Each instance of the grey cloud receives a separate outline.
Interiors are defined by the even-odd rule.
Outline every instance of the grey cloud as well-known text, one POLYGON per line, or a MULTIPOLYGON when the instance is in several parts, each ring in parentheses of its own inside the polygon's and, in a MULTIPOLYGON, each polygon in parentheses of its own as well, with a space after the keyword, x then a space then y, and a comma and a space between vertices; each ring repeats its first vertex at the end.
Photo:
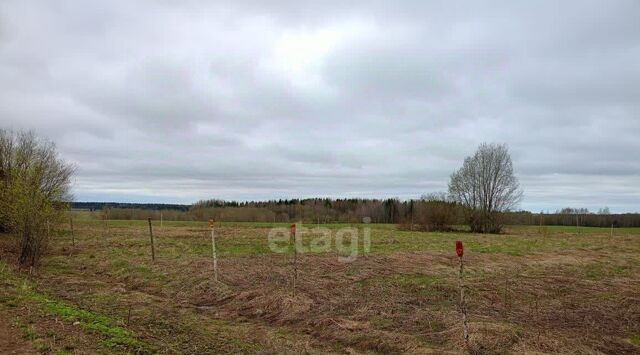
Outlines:
POLYGON ((403 1, 332 1, 305 3, 297 1, 171 2, 44 2, 11 0, 0 3, 0 118, 2 127, 34 129, 56 141, 63 155, 80 167, 74 189, 78 199, 190 202, 201 198, 254 199, 309 196, 418 197, 424 193, 446 189, 449 175, 482 141, 508 142, 526 195, 522 207, 534 210, 559 208, 570 204, 596 208, 607 205, 615 211, 639 210, 640 170, 638 163, 640 116, 640 4, 636 1, 491 2, 403 1))

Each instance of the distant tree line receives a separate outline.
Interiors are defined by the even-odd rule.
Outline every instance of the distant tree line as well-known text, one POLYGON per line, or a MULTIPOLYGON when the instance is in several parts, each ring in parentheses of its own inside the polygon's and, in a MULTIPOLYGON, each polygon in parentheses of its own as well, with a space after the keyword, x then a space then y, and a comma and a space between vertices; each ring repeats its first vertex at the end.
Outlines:
MULTIPOLYGON (((284 222, 323 223, 362 223, 368 216, 370 223, 385 223, 398 224, 404 229, 431 231, 444 231, 453 229, 458 226, 467 224, 465 207, 452 200, 444 193, 436 193, 423 196, 419 199, 401 200, 396 198, 384 199, 331 199, 327 198, 285 199, 266 201, 242 201, 202 200, 190 206, 177 205, 180 208, 168 208, 166 204, 159 208, 152 208, 150 203, 140 207, 136 204, 129 204, 134 208, 119 208, 120 204, 96 204, 96 208, 104 205, 109 219, 159 219, 161 210, 164 220, 205 221, 209 219, 233 222, 284 222)), ((640 227, 640 213, 616 214, 602 214, 590 212, 584 209, 576 209, 582 213, 567 213, 567 210, 560 210, 553 213, 535 213, 528 211, 502 212, 499 217, 505 225, 540 225, 554 225, 575 226, 577 218, 579 226, 598 227, 640 227)))
POLYGON ((93 211, 97 211, 105 209, 130 209, 153 210, 167 210, 188 211, 192 205, 176 204, 146 203, 131 203, 109 202, 71 202, 71 209, 77 209, 93 211))
POLYGON ((547 225, 570 226, 601 227, 622 227, 627 228, 636 227, 640 227, 640 213, 633 213, 611 214, 608 208, 601 209, 596 212, 591 212, 585 208, 565 208, 552 213, 534 213, 527 211, 512 212, 507 214, 508 224, 517 225, 547 225))
MULTIPOLYGON (((204 220, 213 219, 223 221, 287 222, 300 221, 307 223, 360 223, 366 217, 373 223, 399 223, 405 214, 404 207, 407 203, 396 199, 347 199, 310 198, 306 199, 284 199, 264 201, 225 201, 217 199, 200 201, 190 206, 180 206, 173 209, 163 208, 163 218, 175 218, 179 220, 204 220)), ((88 203, 74 204, 74 208, 83 208, 88 209, 101 207, 108 211, 109 218, 118 219, 159 218, 158 208, 145 208, 151 205, 140 205, 132 204, 127 207, 117 204, 92 205, 88 203)))

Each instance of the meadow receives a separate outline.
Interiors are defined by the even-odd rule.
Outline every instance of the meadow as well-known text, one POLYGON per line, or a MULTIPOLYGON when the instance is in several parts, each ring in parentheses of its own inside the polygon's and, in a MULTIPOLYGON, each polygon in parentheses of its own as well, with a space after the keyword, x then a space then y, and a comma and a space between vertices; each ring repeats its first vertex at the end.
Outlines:
MULTIPOLYGON (((437 233, 400 230, 393 224, 320 225, 333 233, 349 227, 358 229, 358 256, 348 262, 334 244, 328 250, 295 255, 298 273, 294 292, 292 285, 293 253, 273 253, 267 238, 273 227, 288 228, 289 224, 265 223, 217 223, 215 227, 219 280, 214 282, 210 233, 206 222, 153 221, 156 261, 151 260, 148 221, 99 221, 84 215, 75 215, 73 240, 67 225, 52 238, 49 252, 36 269, 16 269, 10 239, 0 236, 0 319, 8 320, 8 330, 17 345, 34 352, 60 354, 93 353, 464 353, 612 353, 640 353, 640 228, 598 228, 511 226, 501 235, 483 235, 466 232, 437 233), (455 240, 463 240, 470 343, 468 350, 463 347, 458 281, 458 259, 455 252, 455 240), (362 237, 368 227, 372 240, 367 254, 362 237)), ((305 247, 314 242, 313 238, 304 238, 305 247)))

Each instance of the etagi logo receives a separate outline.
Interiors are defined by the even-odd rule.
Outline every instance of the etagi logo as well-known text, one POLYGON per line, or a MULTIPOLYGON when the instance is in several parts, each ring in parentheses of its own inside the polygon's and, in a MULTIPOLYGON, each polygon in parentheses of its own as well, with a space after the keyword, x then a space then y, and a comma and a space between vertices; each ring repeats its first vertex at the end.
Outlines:
POLYGON ((352 262, 356 260, 361 249, 363 254, 370 254, 371 242, 371 229, 369 225, 372 220, 368 217, 363 218, 364 227, 359 228, 355 227, 331 228, 317 226, 312 228, 305 227, 302 223, 293 224, 290 229, 282 227, 278 228, 273 228, 269 231, 268 238, 268 242, 270 250, 275 253, 288 253, 294 251, 299 254, 308 253, 329 253, 335 250, 338 256, 339 262, 352 262), (362 244, 359 243, 362 238, 362 244))

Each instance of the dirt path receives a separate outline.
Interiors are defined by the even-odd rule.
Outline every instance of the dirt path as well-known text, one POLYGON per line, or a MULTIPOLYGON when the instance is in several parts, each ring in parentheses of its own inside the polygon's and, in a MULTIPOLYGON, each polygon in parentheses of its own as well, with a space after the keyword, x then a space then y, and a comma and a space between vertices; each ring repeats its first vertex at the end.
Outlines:
POLYGON ((0 354, 36 354, 28 342, 22 339, 19 332, 15 329, 11 328, 9 324, 9 318, 6 313, 0 312, 0 354))

